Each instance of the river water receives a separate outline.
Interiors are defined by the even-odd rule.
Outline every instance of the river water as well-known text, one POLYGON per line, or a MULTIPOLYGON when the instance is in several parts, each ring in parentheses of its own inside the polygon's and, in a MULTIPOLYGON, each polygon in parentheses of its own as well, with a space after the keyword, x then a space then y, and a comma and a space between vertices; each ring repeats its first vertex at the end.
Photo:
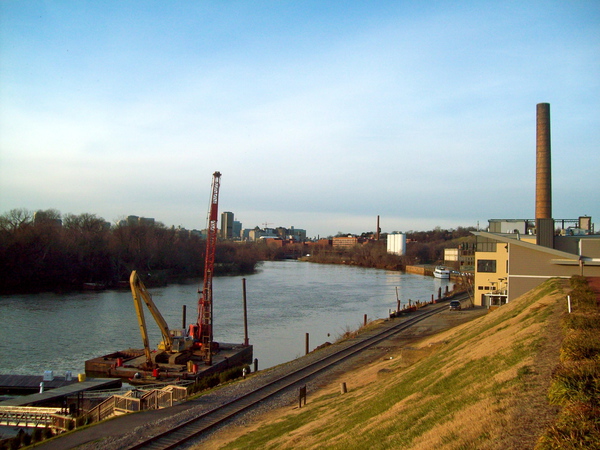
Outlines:
MULTIPOLYGON (((414 300, 429 301, 449 281, 398 272, 336 265, 323 265, 289 260, 281 262, 263 262, 256 274, 246 275, 249 337, 261 370, 303 356, 305 349, 305 334, 309 333, 311 350, 327 341, 333 342, 346 331, 356 329, 362 324, 365 313, 371 319, 387 317, 390 309, 396 309, 396 291, 403 304, 414 300)), ((128 348, 141 348, 142 344, 130 290, 95 292, 0 296, 0 373, 42 375, 45 370, 53 370, 55 375, 64 375, 65 370, 83 374, 85 360, 128 348)), ((213 282, 214 322, 214 340, 222 342, 243 343, 242 276, 215 277, 213 282)), ((197 313, 198 284, 178 284, 149 290, 157 306, 171 328, 182 327, 182 306, 187 304, 187 323, 195 322, 197 313)), ((155 348, 160 340, 160 333, 150 314, 146 311, 151 346, 155 348)))

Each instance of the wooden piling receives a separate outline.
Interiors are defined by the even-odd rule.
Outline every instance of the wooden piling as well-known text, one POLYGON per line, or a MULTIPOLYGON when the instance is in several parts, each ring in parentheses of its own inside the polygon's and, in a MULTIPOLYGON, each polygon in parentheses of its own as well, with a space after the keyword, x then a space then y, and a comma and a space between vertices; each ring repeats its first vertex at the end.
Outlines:
POLYGON ((246 279, 244 278, 242 279, 243 299, 243 303, 244 325, 244 346, 249 346, 248 327, 247 309, 246 292, 246 279))
POLYGON ((308 354, 309 352, 309 333, 306 333, 305 336, 305 354, 308 354))
POLYGON ((304 405, 306 405, 307 389, 306 385, 305 385, 299 389, 299 403, 298 407, 301 408, 302 406, 302 401, 304 401, 304 405))

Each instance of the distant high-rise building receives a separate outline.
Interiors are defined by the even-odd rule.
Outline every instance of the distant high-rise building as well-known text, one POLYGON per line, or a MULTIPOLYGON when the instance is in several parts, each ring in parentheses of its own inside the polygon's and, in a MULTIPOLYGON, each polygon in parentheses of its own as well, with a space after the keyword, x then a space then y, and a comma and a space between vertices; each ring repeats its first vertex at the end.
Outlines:
POLYGON ((306 230, 302 229, 296 228, 294 226, 290 226, 292 227, 288 230, 288 235, 293 239, 296 241, 301 242, 305 242, 306 240, 306 230))
POLYGON ((40 210, 33 213, 33 219, 34 225, 38 225, 43 223, 52 225, 57 226, 62 226, 62 220, 59 213, 55 211, 51 210, 44 211, 40 210))
POLYGON ((127 225, 132 226, 138 225, 139 221, 139 216, 131 215, 130 214, 127 218, 127 225))
POLYGON ((242 223, 239 221, 234 220, 233 223, 233 238, 238 239, 240 239, 242 236, 242 223))
POLYGON ((119 226, 137 226, 141 225, 146 226, 155 226, 155 218, 149 218, 141 217, 133 215, 129 215, 126 220, 119 221, 119 226))
POLYGON ((155 220, 154 218, 150 218, 140 217, 138 220, 138 224, 141 225, 150 226, 154 226, 155 224, 155 220))
POLYGON ((223 212, 221 215, 221 237, 224 239, 230 239, 233 237, 234 215, 232 212, 223 212))

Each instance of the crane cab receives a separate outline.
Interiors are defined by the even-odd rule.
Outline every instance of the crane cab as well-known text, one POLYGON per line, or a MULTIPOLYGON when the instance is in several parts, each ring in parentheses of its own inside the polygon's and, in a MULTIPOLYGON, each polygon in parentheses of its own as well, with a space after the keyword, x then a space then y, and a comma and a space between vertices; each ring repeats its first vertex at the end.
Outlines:
POLYGON ((193 337, 185 335, 185 329, 169 329, 170 340, 169 344, 162 341, 158 344, 158 349, 164 351, 168 351, 172 353, 183 352, 192 348, 193 344, 193 337))

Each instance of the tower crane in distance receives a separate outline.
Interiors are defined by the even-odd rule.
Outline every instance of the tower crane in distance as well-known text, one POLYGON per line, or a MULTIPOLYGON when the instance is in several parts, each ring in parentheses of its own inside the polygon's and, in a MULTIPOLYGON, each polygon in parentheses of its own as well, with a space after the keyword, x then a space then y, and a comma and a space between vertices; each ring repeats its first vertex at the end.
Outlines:
POLYGON ((219 194, 221 173, 217 171, 213 175, 210 203, 209 210, 207 233, 204 271, 203 286, 201 292, 199 289, 198 312, 198 316, 197 323, 190 325, 189 335, 193 336, 196 347, 200 347, 200 351, 203 359, 206 365, 212 365, 212 352, 218 349, 218 343, 213 342, 213 328, 212 324, 213 302, 212 282, 213 278, 215 259, 215 253, 218 231, 217 225, 218 217, 218 198, 219 194))

